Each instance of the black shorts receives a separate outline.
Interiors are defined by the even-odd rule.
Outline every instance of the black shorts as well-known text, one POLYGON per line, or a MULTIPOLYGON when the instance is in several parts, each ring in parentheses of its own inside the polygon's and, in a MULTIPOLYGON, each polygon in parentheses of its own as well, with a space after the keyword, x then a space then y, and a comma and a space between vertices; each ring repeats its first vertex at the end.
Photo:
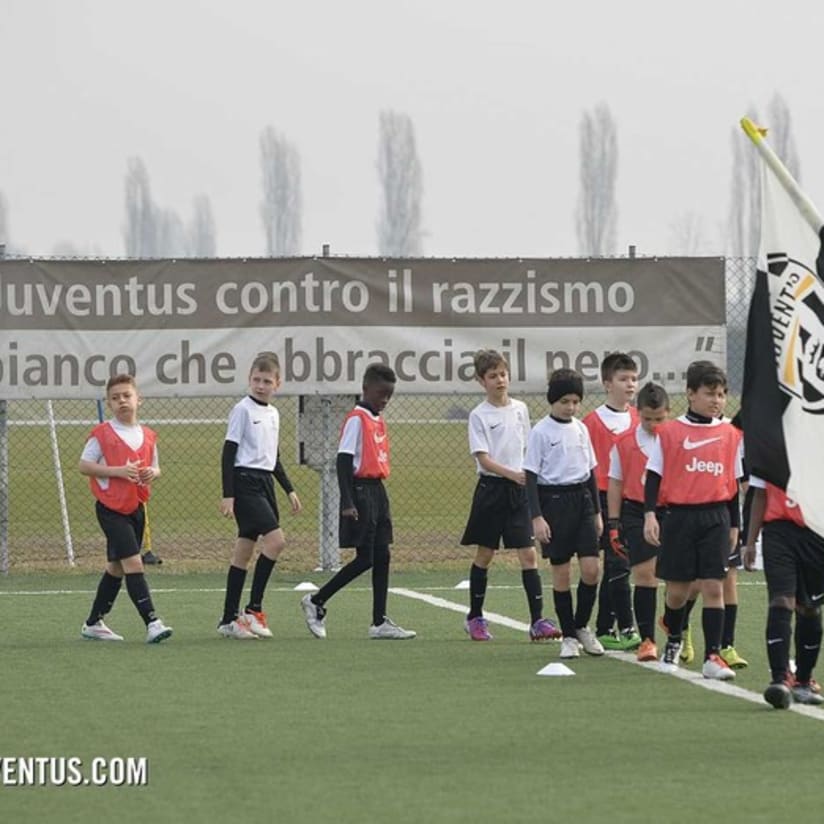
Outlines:
POLYGON ((107 539, 107 561, 114 562, 131 557, 140 553, 145 525, 145 511, 142 503, 136 510, 128 515, 117 512, 96 501, 96 513, 98 521, 107 539))
POLYGON ((233 471, 235 493, 234 500, 234 514, 237 524, 237 537, 255 541, 261 536, 279 528, 279 514, 274 491, 274 481, 272 473, 261 470, 237 467, 233 471))
POLYGON ((795 596, 799 604, 820 607, 824 601, 824 539, 808 528, 801 527, 789 520, 765 522, 762 532, 762 545, 764 572, 770 599, 777 596, 795 596))
POLYGON ((541 545, 543 557, 549 559, 551 565, 561 565, 569 562, 574 555, 580 557, 598 557, 599 549, 598 536, 594 518, 595 510, 588 484, 584 483, 567 486, 538 486, 541 513, 549 525, 551 533, 550 543, 541 545))
POLYGON ((339 544, 340 548, 363 547, 372 547, 391 544, 393 540, 393 531, 389 501, 384 485, 380 479, 354 479, 354 503, 358 513, 358 520, 341 516, 339 520, 339 544))
POLYGON ((671 506, 667 508, 661 527, 661 540, 656 571, 657 577, 665 581, 688 582, 699 579, 724 579, 726 570, 726 563, 729 555, 730 519, 726 503, 691 506, 671 506))
MULTIPOLYGON (((644 505, 640 502, 624 499, 622 503, 621 516, 622 531, 631 568, 658 556, 658 548, 646 542, 643 537, 644 517, 644 505)), ((663 518, 663 510, 658 513, 659 523, 663 518)))
POLYGON ((479 479, 474 493, 470 515, 461 541, 461 545, 477 545, 498 550, 502 541, 505 548, 525 548, 534 546, 534 538, 525 488, 507 479, 481 475, 479 479))

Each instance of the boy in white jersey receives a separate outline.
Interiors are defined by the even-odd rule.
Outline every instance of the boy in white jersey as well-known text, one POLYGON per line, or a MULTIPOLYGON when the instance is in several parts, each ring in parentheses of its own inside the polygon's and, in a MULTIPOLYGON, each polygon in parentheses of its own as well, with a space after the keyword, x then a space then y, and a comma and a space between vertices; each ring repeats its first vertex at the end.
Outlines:
POLYGON ((639 391, 637 405, 640 422, 620 436, 610 452, 608 499, 608 533, 612 551, 628 558, 634 590, 633 595, 633 607, 642 641, 637 652, 637 661, 656 661, 658 656, 655 640, 655 620, 658 582, 654 571, 659 549, 645 542, 643 536, 644 512, 644 477, 647 459, 652 447, 656 428, 667 419, 669 412, 669 399, 663 387, 650 382, 639 391))
POLYGON ((263 596, 274 566, 285 545, 274 489, 273 477, 287 494, 293 515, 301 511, 301 503, 279 458, 279 412, 269 402, 281 384, 279 360, 274 352, 264 352, 257 355, 250 370, 248 395, 237 403, 230 414, 222 454, 222 498, 219 510, 224 517, 235 517, 238 532, 228 572, 223 615, 217 627, 220 636, 241 640, 272 637, 262 605, 263 596), (248 604, 241 615, 239 607, 248 567, 258 539, 261 543, 248 604))
POLYGON ((595 471, 596 461, 587 428, 577 417, 583 397, 583 377, 574 369, 558 369, 551 374, 547 394, 551 413, 537 423, 530 433, 523 465, 534 534, 541 543, 543 557, 549 559, 552 571, 554 601, 563 636, 560 658, 579 657, 581 647, 590 655, 603 655, 604 649, 588 625, 596 598, 599 568, 598 543, 603 528, 595 471), (577 592, 577 606, 573 613, 569 562, 575 554, 578 558, 580 577, 577 592))
POLYGON ((464 626, 472 641, 486 641, 492 638, 483 614, 488 570, 500 545, 518 552, 530 616, 529 637, 533 642, 557 638, 562 634, 551 620, 543 617, 542 587, 525 486, 525 476, 522 465, 530 428, 529 414, 525 404, 509 396, 509 367, 505 358, 495 350, 480 350, 474 355, 475 377, 485 391, 486 399, 471 411, 468 422, 469 448, 475 460, 478 478, 468 522, 461 541, 462 546, 477 545, 474 561, 470 570, 470 608, 464 626))
POLYGON ((703 603, 702 618, 705 640, 705 650, 702 671, 705 678, 730 681, 736 675, 720 655, 724 616, 723 583, 727 559, 736 542, 740 519, 738 479, 743 475, 741 439, 739 430, 718 418, 726 401, 727 381, 724 371, 707 361, 695 361, 687 369, 688 413, 659 427, 646 467, 644 540, 660 548, 657 567, 657 576, 666 582, 664 622, 668 635, 661 667, 670 672, 677 668, 681 644, 685 607, 692 581, 699 581, 703 603), (656 509, 660 503, 668 507, 662 529, 659 525, 656 509))
MULTIPOLYGON (((600 369, 605 395, 604 403, 584 417, 583 421, 589 432, 598 466, 595 471, 602 513, 607 511, 608 470, 611 450, 619 436, 637 424, 638 418, 636 409, 631 405, 637 391, 638 368, 631 356, 621 352, 612 352, 603 359, 600 369)), ((633 650, 639 646, 641 639, 634 627, 629 579, 630 571, 628 560, 613 550, 605 531, 600 540, 600 547, 603 554, 603 570, 598 597, 598 607, 595 632, 605 649, 616 650, 633 650)))
POLYGON ((96 512, 99 523, 107 539, 107 563, 88 618, 81 629, 81 637, 92 640, 123 641, 123 637, 115 633, 104 623, 103 618, 111 609, 125 576, 127 591, 147 628, 146 643, 157 643, 171 637, 172 629, 164 625, 155 612, 140 553, 140 547, 145 526, 144 505, 151 495, 151 484, 160 474, 155 432, 137 423, 137 412, 140 400, 134 376, 120 373, 109 380, 106 389, 107 403, 115 418, 94 427, 81 456, 79 469, 82 474, 88 476, 91 490, 96 499, 96 512))

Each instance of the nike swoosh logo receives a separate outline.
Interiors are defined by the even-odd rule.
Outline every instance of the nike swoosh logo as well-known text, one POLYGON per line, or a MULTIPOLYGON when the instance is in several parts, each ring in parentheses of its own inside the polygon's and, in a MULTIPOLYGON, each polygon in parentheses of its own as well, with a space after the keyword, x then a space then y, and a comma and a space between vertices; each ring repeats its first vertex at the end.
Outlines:
POLYGON ((689 435, 683 440, 683 445, 686 450, 692 450, 711 443, 721 440, 721 436, 714 437, 697 441, 691 441, 689 435))
POLYGON ((552 447, 554 447, 560 444, 561 442, 559 439, 558 441, 552 442, 550 442, 549 446, 552 447))
POLYGON ((780 638, 776 638, 774 639, 768 639, 767 641, 768 645, 773 645, 773 644, 781 642, 783 640, 780 638))
POLYGON ((500 423, 495 423, 497 424, 490 424, 490 429, 495 429, 501 425, 500 423))
POLYGON ((386 439, 386 435, 380 436, 376 434, 375 433, 374 439, 376 443, 383 443, 386 439))

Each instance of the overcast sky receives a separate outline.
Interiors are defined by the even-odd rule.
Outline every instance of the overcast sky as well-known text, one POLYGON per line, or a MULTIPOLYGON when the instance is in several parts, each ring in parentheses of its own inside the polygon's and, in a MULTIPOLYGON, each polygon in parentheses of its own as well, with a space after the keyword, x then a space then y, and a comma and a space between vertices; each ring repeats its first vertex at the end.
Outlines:
POLYGON ((824 208, 822 49, 823 4, 818 0, 698 0, 682 5, 651 0, 525 1, 513 0, 291 0, 0 0, 0 189, 8 204, 10 243, 31 255, 50 254, 61 241, 98 254, 123 255, 124 181, 128 157, 140 156, 147 165, 155 201, 188 219, 195 194, 209 195, 215 215, 220 256, 261 256, 266 248, 259 213, 261 186, 258 139, 267 124, 284 133, 300 150, 304 197, 303 254, 319 253, 324 242, 339 254, 375 255, 378 190, 376 167, 378 113, 390 107, 413 119, 424 178, 424 254, 443 256, 556 256, 577 254, 574 211, 578 190, 578 131, 582 112, 603 101, 609 104, 618 126, 618 237, 621 250, 632 242, 644 254, 674 253, 671 226, 689 211, 702 217, 706 253, 724 252, 721 228, 729 208, 732 132, 750 104, 763 111, 776 91, 790 104, 803 184, 812 200, 824 208))

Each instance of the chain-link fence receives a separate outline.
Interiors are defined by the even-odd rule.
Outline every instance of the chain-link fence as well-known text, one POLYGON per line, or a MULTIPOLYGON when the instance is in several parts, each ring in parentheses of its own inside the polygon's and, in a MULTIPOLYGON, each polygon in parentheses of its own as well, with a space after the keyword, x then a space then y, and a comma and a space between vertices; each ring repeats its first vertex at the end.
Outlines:
MULTIPOLYGON (((7 561, 9 570, 64 569, 72 559, 77 567, 96 571, 105 555, 87 480, 78 473, 78 459, 91 427, 99 421, 100 409, 96 401, 16 401, 7 403, 8 471, 8 532, 7 561)), ((392 475, 388 483, 395 527, 393 563, 401 567, 465 566, 470 556, 459 544, 475 483, 474 464, 468 453, 466 417, 481 395, 417 396, 398 392, 386 412, 392 444, 392 475)), ((149 506, 149 545, 171 570, 224 569, 234 538, 234 524, 219 516, 220 458, 227 417, 237 398, 204 397, 196 399, 146 398, 140 410, 141 421, 158 431, 162 477, 157 481, 149 506)), ((301 515, 292 518, 282 493, 279 497, 287 547, 279 562, 284 570, 303 571, 335 563, 328 546, 336 539, 336 517, 330 518, 328 503, 336 494, 336 482, 329 463, 318 470, 298 463, 299 398, 275 398, 281 414, 281 455, 304 506, 301 515)), ((732 258, 726 260, 727 367, 731 390, 728 414, 736 412, 742 379, 747 310, 755 272, 754 259, 732 258)), ((533 423, 548 412, 545 396, 521 396, 514 385, 512 394, 527 402, 533 423)), ((583 404, 585 413, 602 402, 600 394, 590 393, 583 404)), ((684 398, 672 397, 674 414, 684 412, 684 398)))

